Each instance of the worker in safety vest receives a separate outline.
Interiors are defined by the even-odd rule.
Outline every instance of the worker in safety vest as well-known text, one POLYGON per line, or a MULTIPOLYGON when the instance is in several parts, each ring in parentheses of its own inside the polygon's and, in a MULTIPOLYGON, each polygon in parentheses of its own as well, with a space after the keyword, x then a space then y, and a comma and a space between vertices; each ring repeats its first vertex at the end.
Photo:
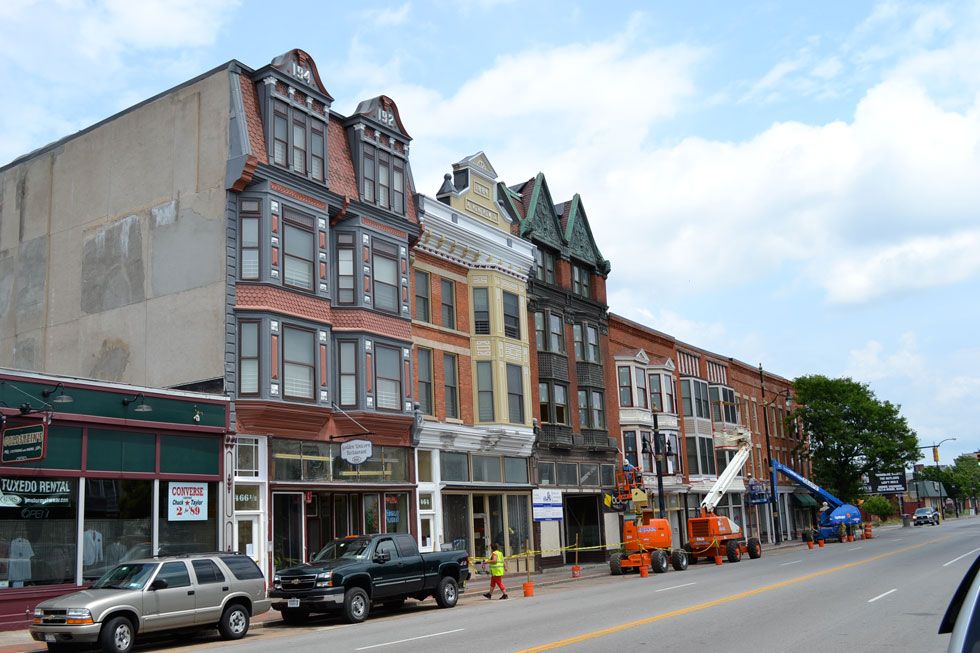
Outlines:
POLYGON ((489 568, 491 576, 490 591, 482 595, 488 599, 491 599, 494 587, 499 587, 502 594, 501 599, 507 599, 506 587, 503 582, 503 578, 505 571, 504 555, 500 550, 500 543, 494 542, 491 547, 492 553, 489 559, 489 568))

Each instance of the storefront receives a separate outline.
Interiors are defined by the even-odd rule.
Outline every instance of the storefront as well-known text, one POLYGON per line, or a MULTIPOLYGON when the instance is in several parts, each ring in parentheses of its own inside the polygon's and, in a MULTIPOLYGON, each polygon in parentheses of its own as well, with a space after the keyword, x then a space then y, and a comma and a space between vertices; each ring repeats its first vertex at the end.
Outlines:
MULTIPOLYGON (((506 557, 518 556, 531 546, 531 487, 528 477, 527 457, 495 455, 489 452, 473 453, 419 449, 416 453, 418 460, 419 541, 422 551, 463 550, 476 557, 488 557, 492 543, 499 543, 506 557)), ((512 558, 507 563, 509 572, 526 571, 525 561, 512 558)))
POLYGON ((375 445, 367 447, 363 459, 347 454, 344 443, 272 438, 271 443, 271 548, 273 569, 280 569, 307 560, 332 539, 357 534, 390 532, 409 533, 414 518, 410 509, 415 497, 409 460, 411 450, 407 447, 375 445))
POLYGON ((158 554, 217 550, 224 547, 221 528, 224 493, 231 485, 223 481, 222 452, 228 425, 228 399, 220 396, 167 391, 5 370, 0 370, 0 406, 6 430, 35 425, 42 440, 37 456, 28 454, 12 459, 5 454, 0 469, 0 629, 24 626, 25 611, 41 600, 95 580, 118 562, 158 554))

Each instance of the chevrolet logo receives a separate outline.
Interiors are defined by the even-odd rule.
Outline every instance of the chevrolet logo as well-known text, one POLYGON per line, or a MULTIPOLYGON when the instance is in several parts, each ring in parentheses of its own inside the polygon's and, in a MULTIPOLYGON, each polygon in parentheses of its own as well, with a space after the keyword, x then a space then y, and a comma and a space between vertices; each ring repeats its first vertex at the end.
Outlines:
POLYGON ((292 585, 297 585, 301 583, 300 579, 296 578, 295 578, 290 581, 292 585))

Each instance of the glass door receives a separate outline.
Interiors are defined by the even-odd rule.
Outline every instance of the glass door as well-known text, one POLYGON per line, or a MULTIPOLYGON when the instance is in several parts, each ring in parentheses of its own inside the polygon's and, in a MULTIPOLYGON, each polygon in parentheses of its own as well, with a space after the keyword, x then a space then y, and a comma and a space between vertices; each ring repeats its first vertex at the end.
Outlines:
POLYGON ((261 565, 260 533, 259 516, 241 516, 236 518, 235 525, 235 533, 236 551, 241 554, 247 555, 261 565))
POLYGON ((303 493, 273 493, 273 563, 274 569, 281 569, 300 564, 305 560, 305 550, 304 497, 303 493))

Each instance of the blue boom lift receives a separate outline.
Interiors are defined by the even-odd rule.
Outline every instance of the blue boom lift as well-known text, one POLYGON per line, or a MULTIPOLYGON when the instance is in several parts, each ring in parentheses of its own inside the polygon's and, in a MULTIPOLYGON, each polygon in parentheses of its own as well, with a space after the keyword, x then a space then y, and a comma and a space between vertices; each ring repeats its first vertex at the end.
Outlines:
POLYGON ((850 527, 852 532, 863 523, 860 511, 856 506, 845 503, 829 492, 787 466, 772 460, 772 486, 776 487, 776 473, 780 472, 821 498, 828 503, 830 510, 825 510, 820 514, 818 526, 819 538, 827 540, 839 537, 841 533, 840 526, 850 527))

